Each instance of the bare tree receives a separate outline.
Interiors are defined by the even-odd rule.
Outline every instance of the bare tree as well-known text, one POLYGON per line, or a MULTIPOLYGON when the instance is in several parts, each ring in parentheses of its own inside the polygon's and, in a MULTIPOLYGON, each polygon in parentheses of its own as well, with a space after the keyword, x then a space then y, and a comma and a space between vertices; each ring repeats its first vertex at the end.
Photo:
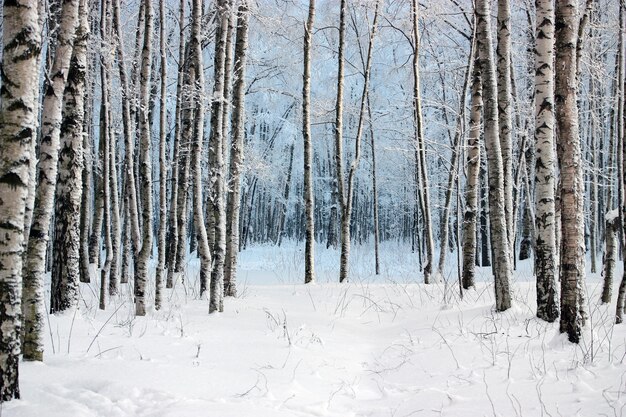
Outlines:
POLYGON ((226 245, 226 221, 224 155, 223 149, 224 143, 222 110, 225 105, 224 100, 225 66, 226 54, 226 40, 230 16, 228 0, 218 0, 217 6, 218 11, 214 66, 215 78, 213 94, 214 98, 211 121, 211 136, 210 141, 214 158, 214 162, 211 173, 212 182, 211 189, 211 200, 215 224, 215 243, 213 249, 213 267, 211 276, 209 312, 223 311, 224 277, 224 269, 226 245))
MULTIPOLYGON (((462 286, 465 290, 475 285, 475 275, 477 236, 477 224, 479 209, 478 193, 480 184, 479 175, 481 163, 480 140, 481 127, 480 122, 483 100, 480 67, 476 61, 473 66, 471 86, 471 103, 469 131, 467 149, 467 165, 465 199, 465 209, 462 228, 463 250, 462 286)), ((476 50, 473 55, 477 61, 478 54, 476 50)))
POLYGON ((419 61, 420 40, 419 29, 419 5, 417 0, 412 0, 411 4, 413 41, 413 61, 412 72, 414 85, 413 86, 413 107, 415 118, 415 136, 416 176, 416 182, 415 186, 421 202, 424 238, 426 247, 426 262, 423 267, 424 277, 424 283, 429 284, 434 261, 434 242, 432 228, 430 194, 426 156, 426 148, 424 134, 424 121, 422 112, 419 61))
POLYGON ((167 101, 167 70, 165 25, 166 21, 164 1, 159 2, 159 16, 160 20, 159 25, 160 61, 160 75, 161 79, 160 88, 159 117, 159 217, 158 246, 158 259, 155 282, 155 309, 160 309, 161 305, 163 281, 165 269, 167 218, 167 163, 166 159, 167 119, 166 107, 167 101))
POLYGON ((0 239, 0 402, 20 397, 18 373, 20 350, 22 278, 22 260, 26 201, 29 190, 34 184, 29 183, 29 167, 32 159, 31 144, 36 129, 37 107, 36 97, 39 84, 39 69, 37 65, 41 44, 38 16, 38 3, 34 0, 3 2, 2 53, 2 87, 0 94, 0 193, 3 197, 0 201, 0 234, 6 238, 0 239))
POLYGON ((507 229, 508 245, 510 249, 510 256, 512 260, 515 255, 514 247, 515 247, 513 208, 513 163, 512 146, 511 83, 511 23, 510 0, 498 0, 497 29, 497 45, 496 52, 497 60, 499 136, 502 155, 504 182, 504 200, 507 229))
POLYGON ((56 191, 55 212, 54 259, 52 272, 51 311, 62 311, 76 305, 78 301, 78 288, 80 277, 79 253, 80 237, 80 221, 82 188, 83 146, 85 103, 84 104, 87 61, 87 42, 89 34, 89 26, 86 0, 80 0, 79 9, 79 21, 64 96, 63 122, 61 126, 61 147, 59 161, 58 181, 56 191))
MULTIPOLYGON (((353 210, 354 192, 354 184, 356 172, 360 161, 361 149, 361 141, 365 116, 366 107, 371 69, 372 54, 374 39, 377 29, 379 2, 377 1, 375 7, 374 18, 372 24, 372 28, 370 32, 368 50, 363 73, 364 81, 361 95, 359 115, 355 140, 355 147, 354 156, 349 166, 347 183, 344 183, 343 165, 343 161, 337 163, 337 179, 340 186, 340 197, 341 219, 341 247, 340 270, 339 281, 343 282, 348 279, 351 238, 350 228, 353 210)), ((338 152, 342 148, 343 134, 339 135, 339 128, 337 128, 336 137, 336 151, 338 152)), ((337 106, 337 120, 344 118, 338 113, 343 111, 343 104, 338 95, 337 106)), ((339 75, 338 84, 341 84, 341 94, 343 97, 343 75, 339 75)), ((341 47, 341 65, 343 68, 343 51, 345 44, 341 47)), ((345 16, 343 16, 341 25, 345 34, 345 16)), ((336 122, 337 126, 343 124, 336 122)), ((341 14, 345 13, 344 7, 341 14)), ((336 158, 341 157, 337 154, 336 158)))
POLYGON ((574 343, 579 343, 581 332, 581 321, 579 299, 585 268, 584 220, 583 216, 584 202, 584 187, 579 134, 577 97, 576 54, 579 26, 577 0, 558 0, 555 9, 555 32, 556 36, 555 85, 556 118, 558 127, 557 146, 560 171, 561 221, 561 262, 559 270, 561 285, 561 308, 560 331, 568 333, 568 339, 574 343))
POLYGON ((247 60, 248 36, 248 25, 249 13, 247 0, 242 0, 238 8, 235 53, 233 96, 233 104, 232 127, 233 131, 231 147, 229 168, 230 176, 230 184, 227 203, 227 226, 226 259, 224 275, 224 296, 237 296, 236 280, 237 276, 237 259, 239 248, 239 231, 241 192, 241 176, 244 158, 243 151, 243 143, 245 135, 245 79, 247 60))
POLYGON ((139 119, 139 136, 141 141, 140 162, 143 232, 141 249, 137 258, 136 267, 135 299, 137 316, 142 316, 146 314, 145 299, 145 291, 148 274, 148 263, 152 250, 152 214, 153 210, 152 195, 152 168, 151 137, 149 116, 150 88, 150 78, 152 63, 152 47, 153 13, 151 0, 143 0, 145 17, 145 25, 143 46, 141 55, 140 92, 139 119))
POLYGON ((537 317, 552 323, 559 316, 555 277, 556 271, 555 188, 556 166, 554 147, 554 77, 553 65, 554 57, 554 0, 536 0, 536 38, 535 87, 535 131, 536 153, 535 173, 536 195, 535 221, 536 225, 535 254, 535 268, 537 292, 537 317))
POLYGON ((484 110, 484 135, 487 160, 489 191, 489 212, 491 245, 493 253, 493 267, 495 287, 496 311, 503 311, 511 307, 511 296, 509 286, 512 270, 512 258, 509 251, 505 208, 503 204, 505 200, 504 189, 504 172, 499 134, 496 71, 491 47, 492 43, 489 0, 477 0, 475 4, 476 12, 478 62, 481 72, 483 90, 484 110))
MULTIPOLYGON (((57 37, 57 44, 42 107, 41 139, 37 186, 33 216, 26 256, 26 274, 23 288, 25 337, 24 344, 24 358, 28 360, 42 360, 43 354, 42 338, 44 314, 43 287, 46 268, 46 254, 57 178, 63 98, 78 21, 79 0, 64 0, 61 4, 61 12, 57 37)), ((66 304, 62 309, 69 308, 66 304)))
POLYGON ((302 108, 303 120, 304 166, 304 191, 306 226, 305 237, 305 272, 304 283, 315 282, 314 254, 315 250, 314 194, 312 165, 313 161, 313 150, 311 136, 311 113, 310 109, 311 105, 311 93, 310 89, 311 79, 311 50, 313 38, 313 29, 315 14, 315 0, 309 0, 309 8, 307 21, 304 28, 303 73, 303 99, 302 108))

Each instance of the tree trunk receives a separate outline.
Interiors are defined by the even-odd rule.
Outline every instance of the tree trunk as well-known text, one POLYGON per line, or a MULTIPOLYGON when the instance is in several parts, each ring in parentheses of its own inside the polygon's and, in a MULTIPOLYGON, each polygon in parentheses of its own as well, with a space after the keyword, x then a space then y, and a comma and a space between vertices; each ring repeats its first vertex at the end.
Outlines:
POLYGON ((155 280, 155 310, 161 309, 163 280, 165 272, 165 267, 167 219, 167 165, 166 158, 167 122, 166 103, 167 87, 166 83, 167 79, 166 39, 165 30, 166 19, 164 1, 159 2, 159 16, 160 20, 159 25, 160 61, 160 75, 161 79, 160 86, 159 119, 159 219, 158 242, 158 261, 155 280))
POLYGON ((579 298, 583 283, 585 256, 583 209, 584 188, 578 120, 576 61, 576 47, 578 39, 578 31, 577 0, 560 0, 556 2, 555 15, 556 53, 555 101, 556 105, 556 118, 559 132, 557 144, 560 170, 561 222, 561 264, 559 270, 561 285, 561 309, 560 332, 567 332, 569 341, 579 343, 581 332, 581 322, 579 298))
POLYGON ((415 119, 416 163, 418 167, 419 180, 416 184, 421 197, 422 216, 424 236, 426 251, 426 262, 423 267, 424 279, 424 283, 429 284, 434 261, 434 242, 433 238, 430 201, 430 194, 426 153, 426 148, 424 134, 424 122, 422 112, 419 67, 419 50, 420 46, 419 25, 419 5, 417 0, 412 0, 412 25, 414 50, 413 57, 413 107, 415 119))
POLYGON ((497 58, 498 92, 498 102, 499 136, 502 158, 504 182, 504 201, 507 231, 509 254, 512 263, 514 259, 515 238, 514 234, 513 183, 512 145, 511 84, 511 23, 510 0, 498 0, 497 29, 497 43, 496 54, 497 58))
POLYGON ((137 258, 135 280, 136 278, 136 288, 135 299, 137 316, 144 316, 146 312, 145 301, 145 292, 148 275, 148 263, 152 250, 152 182, 151 137, 149 116, 150 82, 152 50, 153 14, 151 0, 144 0, 145 24, 144 39, 141 57, 140 92, 139 119, 139 128, 141 144, 140 161, 143 232, 141 249, 137 258))
POLYGON ((484 134, 487 157, 489 192, 489 212, 495 288, 496 311, 504 311, 511 307, 511 297, 509 285, 512 273, 511 259, 508 241, 505 202, 504 177, 504 172, 499 134, 497 91, 495 68, 492 50, 491 28, 489 0, 476 0, 477 42, 483 89, 484 105, 484 134))
MULTIPOLYGON (((44 303, 43 296, 44 276, 46 271, 45 262, 57 177, 63 98, 78 21, 78 0, 63 0, 57 40, 57 46, 47 88, 42 105, 42 125, 38 178, 32 222, 27 249, 23 300, 25 304, 24 313, 25 338, 24 345, 24 358, 28 360, 43 360, 43 343, 44 303)), ((64 309, 70 306, 59 306, 64 309)))
POLYGON ((137 197, 134 156, 135 150, 135 120, 133 117, 135 110, 133 104, 133 96, 131 88, 128 81, 125 56, 124 52, 123 35, 121 31, 120 12, 120 0, 113 0, 113 27, 116 39, 116 47, 119 75, 122 93, 122 114, 123 130, 125 141, 125 170, 128 204, 128 214, 130 218, 131 242, 134 248, 133 253, 135 256, 139 250, 141 236, 139 226, 137 197))
POLYGON ((224 295, 235 297, 237 293, 237 261, 239 246, 239 232, 241 193, 241 172, 243 167, 244 155, 243 143, 245 135, 245 79, 248 42, 248 25, 249 13, 247 0, 245 0, 238 6, 234 72, 235 76, 233 88, 233 107, 232 124, 233 134, 231 146, 229 170, 230 174, 230 190, 228 194, 226 257, 224 272, 224 295))
POLYGON ((535 124, 536 161, 535 168, 536 200, 535 218, 536 228, 536 236, 534 264, 536 277, 537 299, 537 317, 549 322, 555 321, 559 316, 555 276, 556 255, 555 206, 555 185, 556 169, 554 149, 554 75, 553 68, 554 46, 554 11, 553 0, 538 0, 536 4, 537 15, 536 20, 535 104, 536 119, 535 124))
POLYGON ((226 52, 226 40, 230 15, 228 0, 218 0, 218 9, 217 28, 214 65, 215 71, 215 80, 213 94, 214 98, 211 121, 211 136, 210 141, 215 162, 211 174, 213 182, 211 187, 213 211, 215 218, 215 243, 213 249, 213 267, 211 276, 209 312, 223 311, 224 277, 224 269, 226 245, 226 221, 224 155, 223 150, 225 139, 223 135, 223 119, 222 114, 224 103, 225 68, 226 52))
MULTIPOLYGON (((466 289, 475 286, 476 249, 477 245, 477 222, 480 211, 478 196, 480 184, 479 175, 481 163, 480 138, 480 122, 483 102, 482 97, 482 88, 480 67, 477 62, 474 62, 471 85, 471 102, 469 132, 467 148, 467 166, 465 200, 465 209, 462 228, 463 250, 462 288, 466 289)), ((477 61, 478 54, 476 50, 473 55, 477 61)))
POLYGON ((166 288, 172 288, 174 284, 174 272, 177 271, 177 253, 180 236, 178 224, 179 216, 178 205, 179 195, 179 182, 180 168, 184 166, 181 160, 186 158, 181 154, 182 144, 180 143, 181 129, 182 96, 185 62, 185 35, 184 31, 185 25, 185 0, 181 0, 179 10, 179 57, 176 96, 176 101, 174 135, 171 176, 171 192, 170 205, 168 251, 166 260, 167 270, 166 288))
POLYGON ((190 101, 187 106, 189 115, 193 114, 193 120, 185 120, 184 127, 188 133, 183 132, 183 137, 192 141, 191 156, 191 163, 193 183, 193 199, 194 227, 196 232, 198 248, 198 254, 200 258, 200 296, 203 297, 207 290, 207 286, 211 271, 211 256, 204 218, 202 184, 201 158, 203 145, 204 127, 204 78, 202 60, 201 38, 202 0, 193 0, 192 7, 190 49, 190 77, 192 91, 189 97, 190 101))
POLYGON ((315 269, 314 256, 315 248, 314 191, 312 166, 313 160, 313 149, 311 135, 311 54, 313 35, 315 12, 315 0, 309 0, 309 8, 307 21, 304 30, 303 71, 303 88, 302 92, 303 96, 302 113, 304 153, 304 177, 305 225, 306 230, 305 235, 305 272, 304 283, 310 283, 315 281, 315 269))
MULTIPOLYGON (((370 34, 367 56, 364 69, 364 81, 360 104, 359 116, 355 141, 355 153, 348 172, 347 184, 343 184, 343 174, 342 163, 337 162, 337 176, 340 186, 340 190, 341 224, 341 245, 340 274, 339 281, 343 282, 348 279, 351 236, 350 230, 353 207, 354 185, 356 173, 360 159, 361 149, 360 144, 362 135, 369 85, 373 46, 377 28, 379 5, 380 1, 376 1, 374 17, 370 34)), ((339 122, 344 117, 339 113, 343 111, 343 51, 346 43, 342 42, 340 48, 340 64, 342 68, 338 80, 341 90, 341 99, 338 93, 337 106, 337 126, 343 125, 339 122)), ((336 149, 339 154, 341 147, 342 135, 338 126, 337 128, 336 149)), ((344 33, 340 36, 345 37, 345 5, 343 0, 341 26, 344 33)))
POLYGON ((602 303, 610 303, 612 296, 614 272, 619 246, 618 234, 621 228, 620 223, 619 208, 615 207, 614 200, 615 193, 614 189, 615 185, 614 180, 617 171, 615 162, 619 154, 616 148, 617 139, 623 134, 623 103, 624 45, 624 9, 620 4, 619 17, 619 33, 616 57, 616 64, 617 82, 613 84, 613 93, 617 102, 617 112, 614 107, 611 113, 611 123, 609 145, 608 169, 605 223, 605 239, 602 274, 603 280, 602 303))
POLYGON ((77 305, 80 274, 80 223, 82 190, 83 144, 85 105, 85 86, 87 63, 87 43, 89 31, 87 0, 81 0, 79 6, 79 21, 64 96, 63 121, 61 127, 61 148, 59 158, 58 184, 56 190, 55 213, 54 259, 51 280, 51 311, 63 311, 77 305))
POLYGON ((38 102, 36 102, 39 77, 38 58, 41 46, 37 1, 25 0, 16 2, 4 2, 2 36, 3 41, 2 62, 2 87, 0 94, 0 193, 3 197, 0 201, 0 235, 4 236, 0 243, 0 401, 9 401, 20 396, 18 376, 20 349, 22 278, 22 260, 24 237, 25 208, 29 189, 35 186, 30 181, 30 163, 35 157, 31 151, 31 142, 35 136, 38 102))

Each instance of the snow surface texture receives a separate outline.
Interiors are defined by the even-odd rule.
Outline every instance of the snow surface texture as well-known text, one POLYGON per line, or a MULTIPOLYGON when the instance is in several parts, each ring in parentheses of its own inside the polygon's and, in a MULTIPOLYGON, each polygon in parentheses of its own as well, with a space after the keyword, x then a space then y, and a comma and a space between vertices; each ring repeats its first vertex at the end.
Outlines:
POLYGON ((367 248, 354 248, 352 280, 346 284, 336 284, 339 253, 318 248, 318 285, 301 285, 303 254, 299 247, 256 247, 242 253, 240 298, 227 300, 225 313, 208 316, 208 301, 197 299, 196 261, 189 261, 189 280, 167 291, 163 310, 136 319, 127 286, 122 295, 109 300, 106 311, 97 310, 97 285, 83 285, 79 310, 47 318, 45 363, 21 363, 22 399, 3 404, 0 416, 173 416, 260 417, 305 416, 621 416, 626 408, 626 325, 613 326, 614 302, 609 306, 598 305, 601 288, 599 277, 590 275, 588 285, 590 320, 580 347, 568 343, 555 324, 548 324, 534 318, 535 295, 528 262, 519 265, 512 310, 495 314, 488 269, 481 269, 482 282, 459 301, 456 281, 444 282, 427 286, 420 284, 415 255, 406 247, 391 245, 384 246, 381 277, 373 277, 373 252, 367 248))

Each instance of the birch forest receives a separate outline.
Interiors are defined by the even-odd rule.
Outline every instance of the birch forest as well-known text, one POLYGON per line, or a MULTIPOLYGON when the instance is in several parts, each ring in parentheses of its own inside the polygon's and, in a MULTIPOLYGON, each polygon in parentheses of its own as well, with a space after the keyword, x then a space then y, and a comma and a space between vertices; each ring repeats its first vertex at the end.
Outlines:
POLYGON ((626 407, 626 193, 626 2, 622 0, 88 0, 2 0, 0 90, 0 416, 443 416, 622 415, 626 407))

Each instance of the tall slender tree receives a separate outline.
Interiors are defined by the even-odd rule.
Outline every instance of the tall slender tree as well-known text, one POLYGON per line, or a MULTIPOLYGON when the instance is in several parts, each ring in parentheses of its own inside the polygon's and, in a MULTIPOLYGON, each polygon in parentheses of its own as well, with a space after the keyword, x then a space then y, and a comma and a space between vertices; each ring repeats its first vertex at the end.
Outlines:
POLYGON ((555 93, 556 117, 558 128, 557 145, 560 173, 561 225, 561 261, 559 271, 561 286, 561 308, 560 331, 568 334, 568 339, 574 343, 578 343, 580 339, 582 323, 579 300, 585 267, 584 218, 584 186, 582 164, 582 154, 579 134, 577 92, 577 74, 576 55, 579 26, 577 0, 560 0, 556 2, 555 13, 556 56, 555 63, 555 93))
POLYGON ((39 78, 38 58, 41 46, 38 10, 38 2, 34 0, 20 0, 13 2, 3 2, 2 53, 2 88, 0 92, 0 193, 0 233, 4 238, 0 240, 0 401, 8 401, 14 398, 20 398, 18 375, 20 349, 22 278, 22 260, 26 201, 30 187, 34 186, 30 181, 29 166, 34 156, 31 151, 31 142, 35 135, 38 104, 36 100, 39 78))
POLYGON ((512 125, 511 84, 512 77, 511 70, 511 21, 510 0, 498 0, 497 27, 497 45, 496 49, 498 84, 498 100, 499 138, 502 155, 504 192, 504 201, 507 229, 508 245, 510 249, 509 254, 512 260, 515 255, 514 217, 513 200, 513 162, 512 125))
MULTIPOLYGON (((467 289, 475 285, 475 276, 477 237, 477 223, 480 210, 478 196, 480 182, 479 175, 481 163, 480 140, 480 121, 483 102, 482 95, 481 73, 479 65, 475 62, 472 70, 470 118, 466 162, 467 166, 465 198, 465 211, 463 217, 462 235, 463 246, 462 288, 467 289)), ((473 55, 476 62, 478 55, 476 50, 473 55)))
POLYGON ((152 152, 149 114, 150 100, 150 79, 152 63, 153 8, 151 0, 143 0, 145 17, 145 24, 143 46, 141 56, 141 67, 140 74, 139 135, 141 143, 140 158, 141 189, 142 205, 143 233, 140 251, 136 263, 135 286, 136 290, 135 294, 136 316, 142 316, 146 313, 145 298, 146 284, 148 276, 148 263, 152 250, 152 229, 151 225, 153 208, 152 197, 152 152))
POLYGON ((489 212, 491 245, 493 254, 496 310, 501 312, 511 307, 510 280, 512 273, 512 258, 509 251, 506 217, 504 187, 504 173, 499 132, 497 86, 495 64, 493 56, 490 11, 490 0, 476 0, 475 4, 476 12, 478 63, 481 70, 484 106, 484 136, 487 161, 489 192, 489 212))
POLYGON ((430 283, 434 259, 434 241, 432 227, 430 192, 426 154, 426 146, 424 134, 424 120, 422 112, 422 106, 419 63, 420 51, 419 16, 419 7, 418 0, 412 0, 411 7, 412 19, 413 63, 412 67, 413 85, 413 109, 415 120, 414 126, 415 130, 416 182, 417 192, 421 201, 423 228, 426 251, 426 262, 423 267, 424 281, 426 284, 430 283))
POLYGON ((213 267, 211 276, 209 312, 223 311, 224 275, 224 269, 226 245, 226 218, 225 189, 225 169, 223 148, 224 144, 222 110, 225 105, 224 100, 225 66, 226 55, 226 40, 230 16, 229 4, 228 0, 218 0, 217 7, 217 21, 218 27, 216 36, 214 65, 215 77, 213 96, 214 100, 212 109, 210 147, 211 145, 214 161, 211 173, 212 183, 211 188, 211 200, 215 224, 215 241, 213 249, 213 267))
POLYGON ((237 259, 239 248, 240 235, 239 231, 240 227, 241 179, 244 158, 243 145, 245 134, 245 80, 247 60, 248 36, 248 26, 249 12, 247 0, 242 0, 238 7, 235 52, 233 95, 233 104, 232 127, 233 131, 230 155, 229 178, 230 183, 227 204, 227 234, 226 259, 224 281, 224 296, 237 296, 237 259))
POLYGON ((553 65, 554 59, 554 0, 536 0, 535 88, 535 132, 536 154, 535 173, 536 195, 535 221, 536 225, 535 252, 534 258, 537 293, 537 317, 552 323, 559 315, 556 285, 556 237, 555 188, 556 166, 554 147, 554 77, 553 65))
MULTIPOLYGON (((44 314, 43 288, 46 269, 46 252, 48 244, 50 225, 53 211, 54 195, 56 187, 64 91, 69 70, 78 19, 79 0, 64 0, 61 4, 61 14, 54 57, 42 105, 41 139, 37 186, 33 216, 27 250, 23 300, 25 304, 24 309, 25 341, 24 357, 28 360, 41 360, 43 355, 41 342, 42 338, 44 314)), ((66 304, 62 309, 69 308, 66 304)))
POLYGON ((79 251, 80 239, 80 221, 82 190, 83 144, 85 105, 85 88, 87 64, 87 43, 89 34, 88 5, 86 0, 79 0, 79 22, 64 95, 63 121, 61 127, 61 147, 59 159, 59 168, 55 207, 54 259, 52 272, 51 311, 61 311, 76 305, 78 300, 78 287, 80 279, 79 251))
POLYGON ((304 27, 303 72, 303 100, 302 104, 304 157, 304 175, 305 225, 305 273, 304 282, 309 283, 315 281, 314 255, 315 248, 314 194, 312 165, 313 161, 313 150, 311 134, 311 52, 313 37, 313 28, 315 16, 315 0, 309 0, 308 18, 304 27))

